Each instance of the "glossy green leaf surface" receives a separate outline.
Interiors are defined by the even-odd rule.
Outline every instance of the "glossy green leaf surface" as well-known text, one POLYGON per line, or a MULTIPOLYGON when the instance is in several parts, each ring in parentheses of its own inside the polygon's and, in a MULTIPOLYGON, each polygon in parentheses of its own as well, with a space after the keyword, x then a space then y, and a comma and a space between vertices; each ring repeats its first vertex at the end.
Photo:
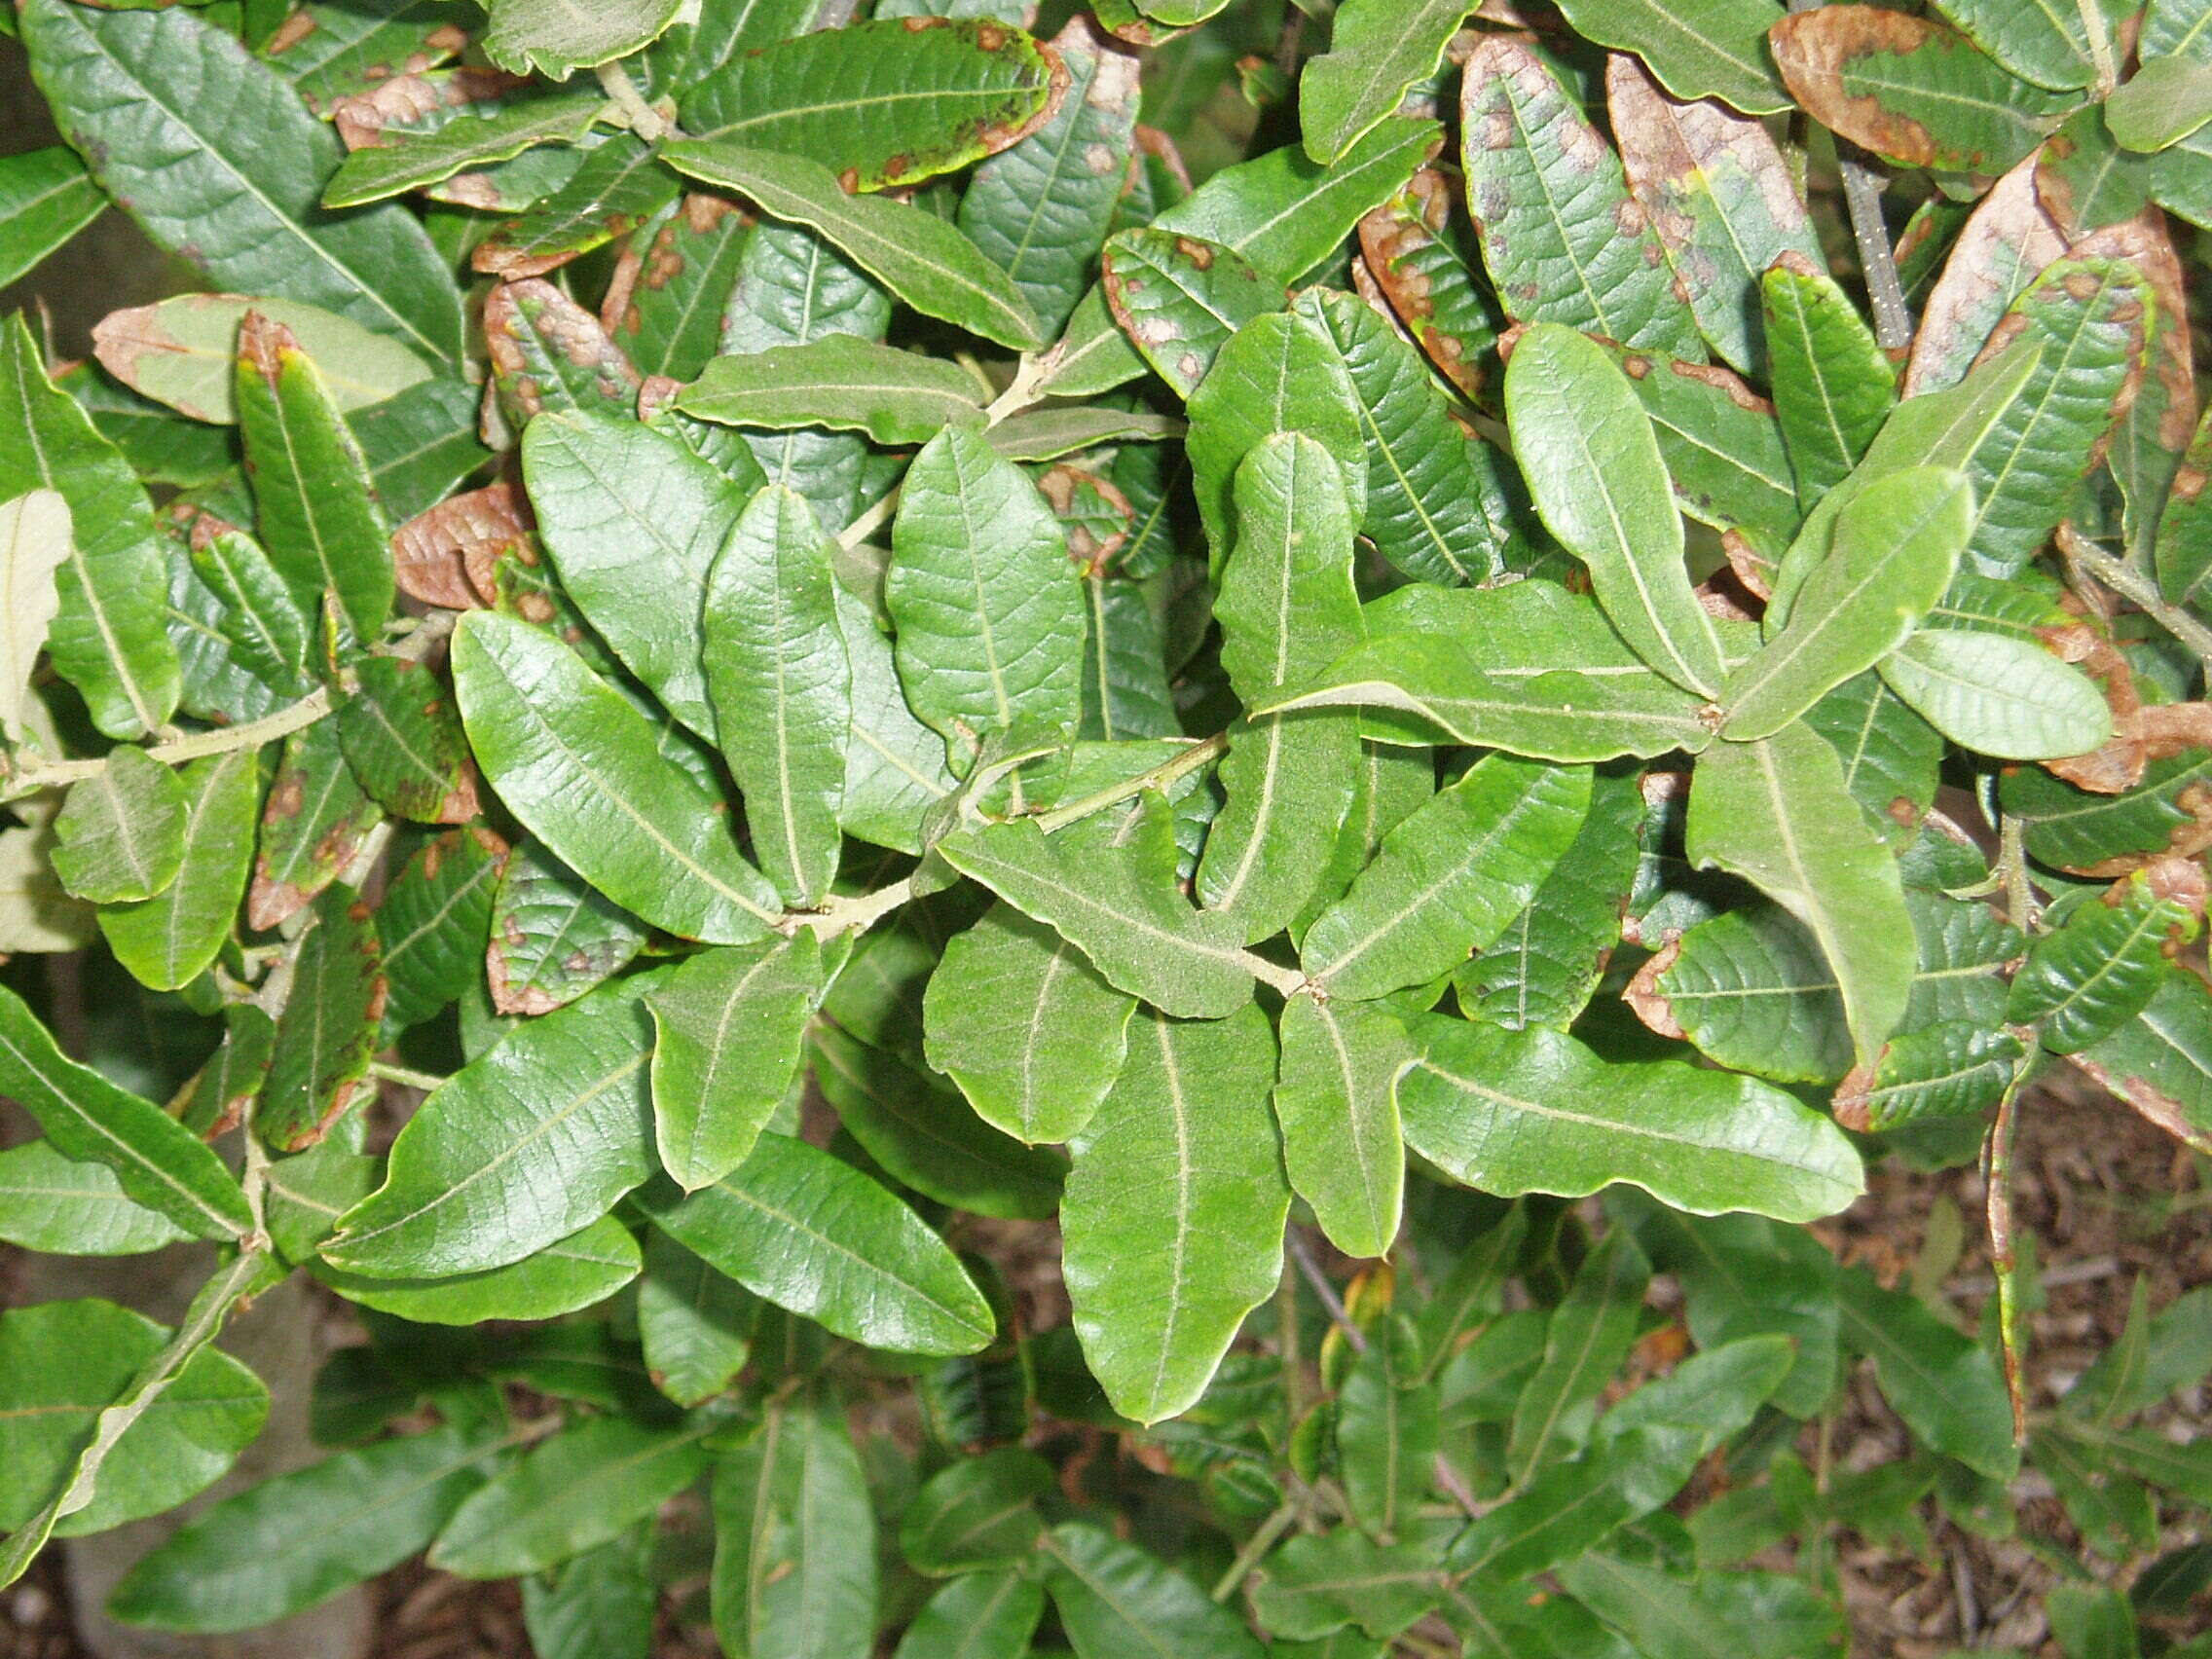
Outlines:
POLYGON ((1068 1521, 1051 1530, 1045 1547, 1052 1566, 1046 1585, 1079 1659, 1112 1659, 1113 1655, 1150 1650, 1168 1659, 1256 1659, 1262 1649, 1232 1611, 1208 1601, 1198 1587, 1135 1544, 1119 1539, 1093 1524, 1068 1521))
POLYGON ((1303 141, 1309 158, 1323 164, 1337 160, 1358 139, 1395 114, 1410 89, 1435 72, 1443 49, 1466 14, 1461 0, 1428 0, 1410 8, 1393 8, 1369 0, 1352 0, 1335 20, 1329 53, 1313 60, 1301 80, 1299 95, 1303 141))
POLYGON ((102 909, 99 925, 117 958, 142 982, 155 989, 181 989, 205 970, 232 935, 253 855, 253 830, 261 793, 254 751, 236 750, 188 763, 178 774, 188 800, 183 858, 174 880, 158 896, 137 903, 102 909))
POLYGON ((12 155, 0 163, 0 226, 6 229, 9 253, 0 264, 0 285, 13 284, 97 217, 107 203, 81 162, 66 146, 55 145, 12 155))
POLYGON ((139 1254, 188 1236, 159 1213, 131 1201, 114 1172, 103 1163, 66 1159, 44 1137, 0 1151, 0 1238, 22 1248, 55 1254, 98 1256, 139 1254))
POLYGON ((1404 1157, 1394 1092, 1397 1076, 1415 1057, 1401 1021, 1385 1008, 1302 993, 1285 1001, 1279 1026, 1280 1059, 1272 1100, 1291 1189, 1308 1202, 1331 1242, 1350 1257, 1381 1257, 1391 1248, 1399 1230, 1404 1174, 1404 1157))

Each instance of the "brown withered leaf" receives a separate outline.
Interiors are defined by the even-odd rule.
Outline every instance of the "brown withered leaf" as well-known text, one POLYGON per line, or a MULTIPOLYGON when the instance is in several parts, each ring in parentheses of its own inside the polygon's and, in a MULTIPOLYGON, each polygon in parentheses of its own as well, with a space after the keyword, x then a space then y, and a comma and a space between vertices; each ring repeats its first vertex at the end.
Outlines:
POLYGON ((2008 309, 2045 268, 2067 251, 2065 239, 2042 203, 2035 185, 2036 156, 2031 156, 2003 176, 1982 199, 1962 229, 1925 306, 1899 391, 1904 398, 1942 389, 1961 381, 2008 309))
POLYGON ((1658 978, 1672 968, 1681 953, 1679 939, 1670 939, 1659 950, 1642 964, 1622 993, 1624 1001, 1643 1025, 1660 1036, 1684 1041, 1687 1035, 1673 1013, 1671 1004, 1658 985, 1658 978))
POLYGON ((391 540, 397 581, 401 591, 426 605, 461 610, 490 605, 496 590, 496 563, 509 556, 535 561, 530 542, 534 523, 526 497, 513 482, 505 480, 451 498, 399 526, 391 540))
POLYGON ((2092 793, 2116 795, 2139 783, 2149 756, 2134 727, 2143 708, 2128 661, 2104 632, 2084 621, 2036 630, 2039 638, 2054 654, 2077 667, 2098 683, 2112 712, 2114 737, 2094 753, 2044 761, 2046 769, 2076 787, 2092 793))
POLYGON ((1087 576, 1099 574, 1129 538, 1135 516, 1133 506, 1124 493, 1104 478, 1087 469, 1063 463, 1052 466, 1037 480, 1039 489, 1062 523, 1068 555, 1087 576))
POLYGON ((1456 230, 1452 217, 1456 192, 1441 168, 1426 166, 1416 170, 1404 191, 1361 219, 1358 230, 1363 264, 1391 310, 1442 374, 1471 400, 1483 405, 1493 401, 1488 389, 1496 373, 1493 352, 1501 319, 1476 273, 1480 259, 1456 230))
POLYGON ((2126 498, 2130 536, 2138 547, 2148 541, 2194 435, 2202 407, 2195 381, 2186 279, 2164 212, 2155 205, 2080 240, 2071 250, 2077 255, 2123 260, 2147 280, 2155 303, 2149 368, 2131 404, 2116 425, 2109 459, 2126 498))
POLYGON ((517 432, 542 409, 595 408, 626 414, 634 412, 641 380, 637 371, 593 314, 543 278, 530 277, 496 285, 484 304, 483 326, 500 410, 508 425, 517 432))
POLYGON ((435 75, 406 74, 378 83, 367 92, 339 97, 331 105, 330 121, 349 151, 396 143, 439 111, 497 100, 528 83, 526 79, 486 66, 465 66, 435 75))
POLYGON ((1763 603, 1772 597, 1772 585, 1779 569, 1777 562, 1755 547, 1738 531, 1724 530, 1721 536, 1723 550, 1729 566, 1744 588, 1763 603))

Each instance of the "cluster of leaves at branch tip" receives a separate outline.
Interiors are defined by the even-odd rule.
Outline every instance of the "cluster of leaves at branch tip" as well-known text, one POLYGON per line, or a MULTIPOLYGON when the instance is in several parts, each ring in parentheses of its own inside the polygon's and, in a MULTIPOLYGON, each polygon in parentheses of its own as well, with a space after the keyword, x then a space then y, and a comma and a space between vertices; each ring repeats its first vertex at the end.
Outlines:
POLYGON ((1019 1659, 1041 1629, 1081 1655, 1840 1652, 1844 1612, 1824 1548, 1796 1574, 1744 1564, 1839 1523, 1926 1550, 1925 1513, 1995 1530, 2026 1455, 2103 1562, 2048 1603, 2068 1654, 2118 1655, 2212 1573, 2204 1554, 2154 1561, 2161 1506, 2212 1503, 2212 1465, 2135 1419, 2212 1364, 2205 1292, 2153 1309, 2051 1405, 2018 1384, 2034 1256, 2009 1215, 2009 1150, 2036 1073, 2064 1062, 2196 1153, 2212 1153, 2212 997, 2197 955, 2212 837, 2212 444, 2193 357, 2185 221, 2212 232, 2212 26, 2202 4, 1559 0, 1557 18, 1459 0, 1105 0, 1037 11, 1012 0, 548 0, 111 6, 26 0, 6 12, 63 142, 0 161, 0 284, 28 274, 112 203, 202 281, 98 322, 88 361, 61 363, 29 314, 0 330, 0 1081, 38 1134, 0 1153, 0 1241, 63 1255, 216 1245, 216 1271, 174 1327, 91 1297, 0 1311, 0 1584, 55 1539, 164 1513, 203 1492, 261 1429, 268 1389, 213 1343, 233 1309, 293 1272, 356 1309, 365 1335, 315 1381, 316 1463, 227 1496, 137 1563, 108 1604, 129 1625, 212 1635, 293 1615, 415 1555, 464 1578, 514 1577, 541 1658, 645 1659, 659 1617, 706 1625, 731 1659, 1019 1659), (1957 1164, 1985 1150, 1998 1274, 1989 1331, 1836 1259, 1802 1226, 1851 1205, 1873 1159, 1957 1164), (1912 1441, 1902 1461, 1813 1476, 1790 1448, 1863 1360, 1912 1441), (1046 1316, 1024 1239, 1056 1220, 1067 1312, 1046 1316), (854 1403, 906 1398, 922 1443, 852 1436, 854 1403))

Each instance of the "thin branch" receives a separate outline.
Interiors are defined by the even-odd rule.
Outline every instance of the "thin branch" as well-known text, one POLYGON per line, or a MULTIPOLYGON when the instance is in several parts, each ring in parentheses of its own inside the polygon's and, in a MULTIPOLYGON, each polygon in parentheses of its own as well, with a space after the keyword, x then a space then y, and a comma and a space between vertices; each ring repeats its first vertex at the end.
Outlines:
POLYGON ((1039 815, 1036 820, 1042 831, 1049 834, 1068 825, 1132 797, 1151 788, 1164 789, 1180 778, 1227 753, 1229 737, 1226 732, 1197 742, 1156 766, 1080 799, 1039 815))
MULTIPOLYGON (((296 703, 254 721, 173 739, 143 751, 151 758, 169 765, 269 742, 316 722, 331 711, 331 696, 327 687, 319 687, 296 703)), ((73 783, 98 775, 107 763, 102 759, 54 761, 12 776, 0 775, 0 790, 10 796, 73 783)))
POLYGON ((2157 621, 2196 656, 2208 675, 2212 677, 2212 630, 2164 599, 2154 578, 2072 530, 2072 526, 2062 526, 2059 535, 2061 549, 2070 562, 2157 621))
POLYGON ((1296 1519, 1297 1505, 1286 1500, 1262 1523, 1213 1588, 1210 1599, 1217 1604, 1228 1603, 1261 1560, 1296 1519))
POLYGON ((915 898, 913 878, 909 876, 873 892, 853 897, 831 896, 819 911, 787 912, 777 926, 788 938, 806 928, 825 941, 849 932, 865 932, 888 913, 915 898))
POLYGON ((594 72, 602 88, 620 112, 632 131, 644 142, 652 144, 675 131, 673 124, 645 100, 620 61, 599 64, 594 72))
POLYGON ((418 1089, 425 1093, 433 1092, 447 1082, 447 1078, 393 1063, 372 1060, 369 1066, 370 1075, 380 1080, 418 1089))
POLYGON ((2018 1096, 2033 1067, 2031 1058, 2022 1058, 2008 1086, 1988 1133, 1985 1155, 1985 1178, 1987 1217, 1999 1305, 1999 1323, 2007 1389, 2011 1409, 2015 1444, 2026 1444, 2027 1423, 2022 1372, 2022 1355, 2017 1260, 2013 1238, 2012 1173, 2018 1096))
POLYGON ((1322 1271, 1309 1243, 1299 1232, 1293 1230, 1287 1234, 1287 1246, 1299 1270, 1351 1347, 1359 1354, 1367 1353, 1369 1346, 1368 1339, 1352 1320, 1338 1291, 1322 1271))
MULTIPOLYGON (((1877 343, 1887 351, 1899 351, 1909 346, 1915 331, 1882 213, 1883 177, 1857 146, 1838 135, 1835 142, 1846 204, 1873 314, 1877 343)), ((1817 9, 1824 0, 1788 0, 1790 13, 1801 13, 1817 9)))
POLYGON ((901 493, 899 487, 895 487, 848 524, 838 536, 839 545, 848 550, 863 544, 896 512, 901 493))

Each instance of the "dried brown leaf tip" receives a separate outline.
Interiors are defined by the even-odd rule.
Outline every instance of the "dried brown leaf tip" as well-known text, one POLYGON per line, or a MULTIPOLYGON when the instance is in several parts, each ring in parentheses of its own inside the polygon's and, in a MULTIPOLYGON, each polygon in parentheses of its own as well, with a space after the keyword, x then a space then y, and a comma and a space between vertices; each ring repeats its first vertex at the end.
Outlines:
POLYGON ((488 487, 450 498, 400 526, 391 536, 395 574, 400 590, 423 604, 456 609, 486 607, 496 602, 498 562, 508 557, 535 564, 536 555, 531 541, 533 523, 527 499, 513 482, 502 480, 488 487))
POLYGON ((1473 276, 1471 251, 1454 245, 1450 236, 1455 188, 1441 169, 1427 166, 1416 170, 1404 191, 1361 218, 1358 230, 1363 264, 1377 290, 1439 371, 1472 401, 1485 403, 1490 350, 1497 330, 1473 276))
POLYGON ((1673 1012, 1670 1000, 1659 986, 1659 980, 1676 963, 1681 952, 1679 940, 1670 940, 1640 968, 1623 992, 1623 999, 1643 1024, 1659 1036, 1685 1041, 1687 1034, 1673 1012))
POLYGON ((1969 216, 1926 303, 1899 392, 1906 397, 1945 387, 1963 376, 2003 313, 2039 274, 2066 252, 2066 240, 2043 204, 2035 184, 2036 158, 2032 156, 2000 178, 1969 216))
POLYGON ((241 320, 240 334, 240 358, 258 373, 273 390, 277 387, 287 356, 296 357, 301 354, 297 339, 288 328, 254 310, 248 310, 241 320))

